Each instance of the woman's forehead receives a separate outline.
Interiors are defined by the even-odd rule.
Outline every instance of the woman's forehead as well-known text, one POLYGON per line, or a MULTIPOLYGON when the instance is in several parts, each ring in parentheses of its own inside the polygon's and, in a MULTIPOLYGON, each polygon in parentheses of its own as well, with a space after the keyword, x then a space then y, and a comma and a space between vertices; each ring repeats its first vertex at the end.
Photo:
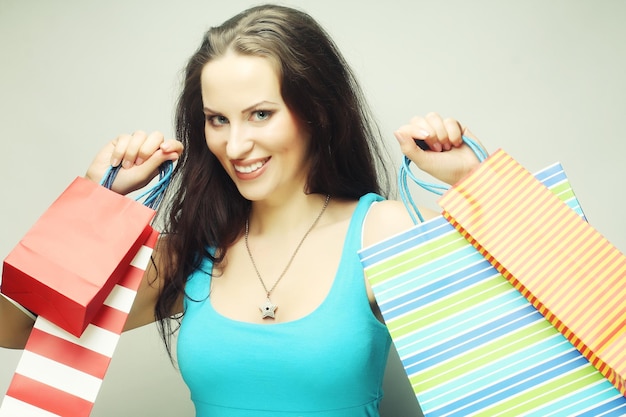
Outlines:
POLYGON ((232 109, 239 107, 243 109, 256 102, 282 102, 279 76, 271 60, 264 57, 229 53, 211 61, 204 66, 201 77, 201 86, 204 105, 212 108, 222 106, 232 109))

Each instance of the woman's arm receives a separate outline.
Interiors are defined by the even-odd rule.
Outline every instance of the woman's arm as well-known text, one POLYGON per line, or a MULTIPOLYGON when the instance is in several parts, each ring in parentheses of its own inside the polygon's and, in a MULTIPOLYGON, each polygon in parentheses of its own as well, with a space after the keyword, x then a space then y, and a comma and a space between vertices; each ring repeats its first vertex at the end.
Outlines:
POLYGON ((23 349, 30 334, 35 320, 34 316, 22 307, 7 298, 2 294, 0 294, 0 346, 5 348, 18 349, 23 349))
MULTIPOLYGON (((133 304, 127 320, 125 324, 124 331, 129 330, 152 323, 156 320, 155 313, 156 304, 163 284, 162 280, 164 275, 158 271, 163 271, 162 260, 165 256, 170 256, 167 249, 167 238, 161 237, 154 250, 153 255, 144 275, 139 287, 133 304)), ((175 305, 173 311, 171 311, 171 316, 177 315, 183 311, 182 297, 175 305)))

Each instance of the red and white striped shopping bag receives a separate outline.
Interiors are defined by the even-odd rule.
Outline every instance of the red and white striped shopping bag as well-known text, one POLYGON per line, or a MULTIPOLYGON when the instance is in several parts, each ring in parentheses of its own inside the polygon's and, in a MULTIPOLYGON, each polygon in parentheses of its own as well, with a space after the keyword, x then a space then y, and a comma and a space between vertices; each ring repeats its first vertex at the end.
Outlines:
POLYGON ((0 408, 0 417, 80 417, 89 416, 118 342, 129 312, 158 237, 158 232, 154 231, 137 253, 123 277, 116 285, 97 314, 80 337, 75 337, 42 317, 38 317, 0 408))

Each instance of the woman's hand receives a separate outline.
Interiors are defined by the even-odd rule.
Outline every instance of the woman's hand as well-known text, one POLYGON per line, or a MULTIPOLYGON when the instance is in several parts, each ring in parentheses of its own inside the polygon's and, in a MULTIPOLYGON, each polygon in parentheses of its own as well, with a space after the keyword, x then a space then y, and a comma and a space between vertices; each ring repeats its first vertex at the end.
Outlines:
POLYGON ((176 140, 165 140, 163 135, 159 131, 148 134, 142 131, 137 131, 132 134, 122 134, 110 142, 99 152, 87 171, 86 178, 99 183, 109 166, 117 166, 121 164, 122 168, 119 172, 113 184, 112 190, 124 195, 141 188, 148 184, 158 173, 158 167, 167 160, 176 161, 183 151, 183 144, 176 140))
POLYGON ((410 123, 401 127, 394 133, 400 145, 402 152, 423 171, 448 184, 453 185, 480 163, 478 159, 468 145, 463 142, 462 136, 464 135, 473 139, 479 143, 477 138, 466 128, 454 119, 450 118, 443 119, 439 114, 430 113, 423 117, 415 117, 411 119, 410 123), (415 140, 424 141, 429 150, 423 150, 416 144, 415 140))

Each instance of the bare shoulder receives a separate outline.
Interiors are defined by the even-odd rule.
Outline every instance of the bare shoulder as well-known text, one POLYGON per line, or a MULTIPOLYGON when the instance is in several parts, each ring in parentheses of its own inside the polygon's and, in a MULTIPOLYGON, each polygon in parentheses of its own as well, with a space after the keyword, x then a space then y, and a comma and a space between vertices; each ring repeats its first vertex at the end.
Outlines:
MULTIPOLYGON (((391 200, 385 200, 372 205, 365 220, 363 239, 363 246, 369 246, 411 228, 414 224, 405 206, 401 201, 391 200)), ((434 211, 420 207, 420 210, 425 218, 432 218, 438 214, 434 211)))

